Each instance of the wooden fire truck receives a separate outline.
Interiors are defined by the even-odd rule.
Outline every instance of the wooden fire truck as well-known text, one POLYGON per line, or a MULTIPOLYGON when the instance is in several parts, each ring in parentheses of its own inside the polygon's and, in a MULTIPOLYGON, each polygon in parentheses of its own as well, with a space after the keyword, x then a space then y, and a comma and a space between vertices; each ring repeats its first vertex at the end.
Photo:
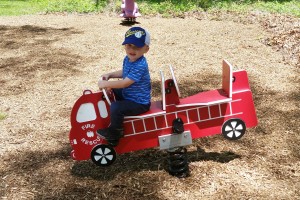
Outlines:
POLYGON ((96 135, 96 130, 108 127, 110 123, 110 105, 114 98, 113 94, 108 94, 105 90, 95 93, 90 90, 85 90, 80 98, 76 101, 71 113, 71 129, 69 135, 70 143, 72 147, 71 157, 75 160, 87 160, 91 159, 96 165, 103 166, 107 166, 112 164, 116 160, 117 154, 121 154, 145 149, 158 147, 162 150, 168 150, 186 146, 192 144, 192 140, 198 138, 218 134, 222 134, 226 139, 233 140, 239 139, 245 134, 246 128, 254 127, 258 123, 254 104, 248 80, 247 72, 243 70, 233 72, 231 64, 225 60, 222 61, 222 83, 219 89, 201 92, 185 98, 181 97, 179 88, 172 67, 170 69, 171 78, 165 80, 164 73, 160 70, 161 82, 161 100, 152 102, 150 110, 143 114, 136 116, 126 116, 124 123, 124 137, 120 139, 119 144, 114 147, 109 144, 103 139, 96 135))

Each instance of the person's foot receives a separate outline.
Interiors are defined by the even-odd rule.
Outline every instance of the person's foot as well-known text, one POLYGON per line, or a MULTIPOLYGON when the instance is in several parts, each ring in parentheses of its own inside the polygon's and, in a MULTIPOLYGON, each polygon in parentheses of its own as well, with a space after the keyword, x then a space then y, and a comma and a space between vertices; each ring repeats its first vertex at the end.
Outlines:
POLYGON ((98 129, 96 132, 98 136, 104 139, 110 138, 109 137, 110 133, 109 128, 104 128, 106 129, 98 129))
POLYGON ((100 129, 96 131, 96 132, 98 136, 106 140, 107 140, 107 142, 113 146, 117 146, 120 138, 122 138, 124 136, 123 133, 123 129, 115 129, 108 127, 110 128, 100 129))

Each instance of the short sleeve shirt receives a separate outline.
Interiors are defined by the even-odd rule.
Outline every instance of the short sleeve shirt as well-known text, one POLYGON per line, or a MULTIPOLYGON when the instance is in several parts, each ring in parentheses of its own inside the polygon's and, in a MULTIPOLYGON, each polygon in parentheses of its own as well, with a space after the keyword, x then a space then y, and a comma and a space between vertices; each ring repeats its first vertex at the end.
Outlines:
POLYGON ((151 100, 151 80, 147 61, 145 57, 143 56, 134 62, 130 62, 128 56, 126 56, 123 61, 123 73, 122 78, 125 79, 126 77, 134 81, 135 82, 128 87, 123 89, 123 95, 124 99, 133 101, 137 103, 144 104, 149 104, 151 100))

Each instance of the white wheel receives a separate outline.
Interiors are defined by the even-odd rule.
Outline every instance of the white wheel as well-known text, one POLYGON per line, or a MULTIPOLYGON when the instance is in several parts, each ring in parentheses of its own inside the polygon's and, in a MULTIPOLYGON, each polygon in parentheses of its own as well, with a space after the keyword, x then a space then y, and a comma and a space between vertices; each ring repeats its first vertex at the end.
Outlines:
POLYGON ((243 121, 240 119, 229 119, 223 124, 222 129, 222 133, 225 138, 231 140, 235 140, 239 139, 245 134, 246 128, 244 121, 243 121))
POLYGON ((108 166, 112 164, 116 159, 116 153, 113 147, 110 146, 105 144, 103 144, 95 146, 91 152, 91 159, 96 165, 101 166, 108 166))

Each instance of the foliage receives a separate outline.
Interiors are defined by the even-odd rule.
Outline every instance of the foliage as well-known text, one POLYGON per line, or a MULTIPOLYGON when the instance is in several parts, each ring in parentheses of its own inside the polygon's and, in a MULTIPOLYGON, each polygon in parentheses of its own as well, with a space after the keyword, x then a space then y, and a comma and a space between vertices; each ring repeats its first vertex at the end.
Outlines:
POLYGON ((0 16, 6 15, 21 15, 34 13, 38 12, 44 8, 35 0, 0 0, 0 16))
POLYGON ((106 1, 102 1, 84 0, 63 0, 65 1, 57 0, 47 0, 48 2, 46 7, 46 11, 49 12, 76 12, 83 13, 92 12, 96 11, 98 7, 103 7, 106 5, 106 1), (96 3, 99 2, 98 4, 96 3))
POLYGON ((1 120, 5 119, 7 115, 3 113, 0 112, 0 120, 1 120))
POLYGON ((294 15, 300 17, 300 1, 296 0, 140 0, 136 2, 138 2, 141 9, 145 14, 153 14, 158 13, 164 15, 178 15, 188 11, 197 11, 202 10, 206 11, 215 10, 223 10, 243 12, 258 10, 259 11, 265 11, 273 13, 282 13, 294 15))
MULTIPOLYGON (((139 6, 141 11, 144 15, 159 14, 165 16, 179 16, 186 12, 202 11, 221 10, 243 12, 256 11, 288 14, 300 17, 300 0, 136 0, 139 6)), ((77 12, 81 13, 110 11, 119 12, 120 10, 121 0, 63 0, 65 1, 57 0, 0 0, 0 15, 13 15, 28 14, 40 12, 77 12)))
MULTIPOLYGON (((221 9, 225 10, 242 11, 260 11, 264 12, 277 13, 288 14, 300 17, 300 1, 296 0, 215 0, 214 6, 211 6, 211 8, 221 9)), ((210 2, 214 0, 207 0, 210 1, 210 2)))

